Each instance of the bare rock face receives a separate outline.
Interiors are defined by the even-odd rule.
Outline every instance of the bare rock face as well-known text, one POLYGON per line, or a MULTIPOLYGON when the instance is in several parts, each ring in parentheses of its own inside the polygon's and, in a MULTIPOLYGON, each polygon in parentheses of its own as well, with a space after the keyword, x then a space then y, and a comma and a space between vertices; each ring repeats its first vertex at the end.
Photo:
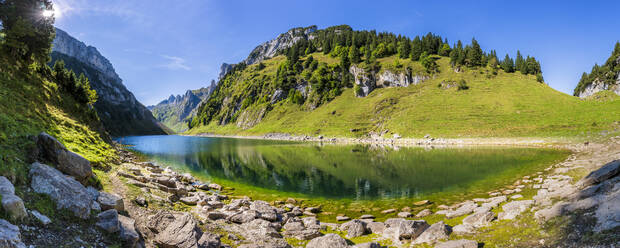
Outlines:
POLYGON ((256 47, 242 63, 249 65, 255 64, 267 59, 271 58, 281 51, 290 47, 297 42, 301 40, 309 40, 313 39, 312 33, 314 33, 317 29, 316 25, 303 28, 301 27, 291 29, 285 33, 281 34, 276 38, 270 41, 264 43, 256 47))
POLYGON ((122 80, 115 71, 110 61, 103 56, 95 47, 89 46, 71 36, 67 33, 59 29, 56 29, 56 35, 53 45, 53 51, 51 55, 53 61, 64 60, 67 66, 77 74, 84 73, 88 78, 92 87, 97 93, 98 99, 94 106, 106 130, 113 136, 166 134, 166 133, 148 109, 138 101, 132 93, 123 85, 122 80))
POLYGON ((85 187, 73 178, 65 175, 59 171, 49 166, 35 162, 31 166, 29 174, 31 178, 31 187, 35 192, 49 195, 51 199, 55 202, 58 209, 67 209, 73 212, 75 216, 85 219, 89 218, 93 201, 89 193, 85 187))
POLYGON ((349 71, 354 77, 354 83, 361 89, 355 92, 357 97, 365 97, 372 91, 377 88, 396 87, 406 87, 410 85, 415 85, 429 79, 429 76, 417 75, 412 75, 411 71, 407 70, 403 72, 396 73, 386 70, 377 75, 375 71, 368 71, 353 64, 349 69, 349 71))
POLYGON ((37 137, 37 144, 42 157, 47 161, 54 163, 59 170, 68 175, 75 177, 77 181, 84 182, 92 175, 92 168, 89 161, 79 155, 68 150, 65 146, 52 136, 42 131, 37 137))
POLYGON ((0 247, 13 248, 24 248, 26 247, 21 240, 21 235, 18 227, 12 224, 5 220, 0 219, 0 247))
POLYGON ((346 240, 336 234, 327 234, 327 235, 319 237, 313 239, 308 243, 306 247, 309 248, 344 248, 348 247, 346 240))
POLYGON ((376 88, 376 85, 374 73, 365 71, 365 70, 354 65, 349 68, 349 72, 354 76, 354 81, 357 86, 361 89, 355 92, 357 97, 367 97, 370 92, 376 88))

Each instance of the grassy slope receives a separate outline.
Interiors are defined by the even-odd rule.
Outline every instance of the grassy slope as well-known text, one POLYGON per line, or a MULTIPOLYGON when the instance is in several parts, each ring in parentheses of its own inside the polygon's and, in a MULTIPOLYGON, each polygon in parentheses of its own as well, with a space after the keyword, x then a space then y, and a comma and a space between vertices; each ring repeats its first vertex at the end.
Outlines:
MULTIPOLYGON (((450 69, 448 58, 441 58, 438 62, 441 72, 432 79, 417 85, 401 88, 388 88, 374 90, 368 97, 360 98, 355 97, 352 89, 346 89, 342 95, 312 111, 306 110, 285 100, 277 104, 273 108, 259 124, 247 130, 238 129, 234 124, 219 126, 213 123, 191 129, 188 134, 209 133, 247 135, 256 135, 273 132, 279 132, 303 135, 314 135, 321 134, 330 136, 353 137, 363 136, 371 131, 390 130, 388 134, 397 133, 405 137, 421 137, 427 134, 437 137, 455 138, 462 137, 570 137, 579 136, 584 137, 602 130, 608 130, 618 127, 616 121, 620 121, 620 98, 608 97, 601 101, 583 100, 557 91, 544 84, 536 82, 535 76, 499 71, 497 76, 493 76, 488 69, 472 70, 457 73, 450 69), (442 89, 437 86, 443 81, 457 81, 464 78, 471 89, 458 92, 455 88, 442 89), (357 128, 359 132, 350 132, 357 128)), ((264 62, 268 67, 259 73, 274 75, 278 64, 284 60, 281 56, 264 62)), ((394 56, 381 59, 382 69, 393 68, 394 56)), ((320 54, 312 54, 315 58, 328 63, 337 63, 337 60, 320 54)), ((416 61, 400 60, 404 67, 411 64, 416 71, 420 66, 416 61)), ((245 71, 251 71, 252 66, 245 71)))
POLYGON ((114 151, 94 129, 99 127, 98 121, 90 116, 84 106, 80 106, 69 96, 60 92, 57 85, 46 78, 34 73, 16 72, 13 66, 1 59, 0 65, 0 174, 11 179, 14 183, 23 184, 27 183, 26 175, 29 166, 28 162, 32 160, 29 150, 34 147, 34 142, 27 137, 44 131, 56 137, 71 150, 82 155, 89 160, 96 166, 104 165, 114 157, 114 151))

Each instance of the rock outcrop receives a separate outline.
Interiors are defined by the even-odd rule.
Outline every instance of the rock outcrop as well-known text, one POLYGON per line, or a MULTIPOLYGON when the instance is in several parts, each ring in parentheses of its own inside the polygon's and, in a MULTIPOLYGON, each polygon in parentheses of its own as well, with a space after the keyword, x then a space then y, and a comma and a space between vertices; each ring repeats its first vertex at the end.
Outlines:
POLYGON ((354 77, 354 81, 359 89, 354 93, 359 97, 365 97, 376 88, 397 87, 406 87, 410 85, 415 85, 429 79, 429 77, 424 75, 413 75, 413 72, 408 69, 400 73, 396 73, 386 70, 378 74, 374 71, 368 71, 356 65, 352 65, 349 69, 349 71, 354 77))
POLYGON ((146 107, 136 100, 135 96, 122 84, 122 80, 116 73, 111 63, 103 56, 98 51, 95 47, 85 45, 84 43, 72 37, 68 34, 60 29, 56 29, 56 37, 53 43, 52 61, 63 60, 67 68, 71 69, 78 75, 82 73, 89 78, 91 86, 98 94, 98 99, 94 106, 106 130, 113 136, 139 135, 160 134, 167 134, 164 130, 146 107))
POLYGON ((301 27, 291 29, 285 33, 281 34, 276 38, 272 40, 266 42, 256 47, 242 63, 249 65, 255 64, 267 59, 271 58, 281 51, 292 46, 292 45, 301 40, 309 40, 313 39, 312 33, 313 33, 318 29, 315 25, 303 28, 301 27))

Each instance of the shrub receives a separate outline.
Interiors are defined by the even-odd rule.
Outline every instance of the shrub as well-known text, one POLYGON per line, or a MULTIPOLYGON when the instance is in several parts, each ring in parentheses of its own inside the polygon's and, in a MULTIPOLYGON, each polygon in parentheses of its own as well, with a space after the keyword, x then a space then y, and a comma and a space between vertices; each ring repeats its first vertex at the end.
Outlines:
POLYGON ((469 87, 464 79, 461 79, 458 84, 458 88, 459 92, 461 90, 468 90, 469 88, 469 87))

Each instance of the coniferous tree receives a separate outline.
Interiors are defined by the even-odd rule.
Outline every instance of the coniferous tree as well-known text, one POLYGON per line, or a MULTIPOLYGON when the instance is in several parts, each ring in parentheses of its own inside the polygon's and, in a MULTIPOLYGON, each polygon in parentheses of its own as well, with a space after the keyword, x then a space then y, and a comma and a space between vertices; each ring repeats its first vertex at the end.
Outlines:
POLYGON ((419 36, 416 36, 413 41, 412 44, 412 48, 411 57, 410 55, 411 60, 415 61, 419 60, 421 53, 422 55, 423 50, 422 43, 419 36))
POLYGON ((450 45, 448 43, 444 43, 439 51, 439 55, 442 56, 446 57, 450 55, 451 51, 450 45))
POLYGON ((399 44, 398 50, 399 58, 403 59, 408 58, 410 57, 411 49, 411 45, 409 41, 407 40, 402 40, 399 44))
POLYGON ((527 69, 527 65, 525 60, 519 50, 518 49, 515 61, 515 70, 519 71, 523 74, 528 74, 527 69))
POLYGON ((501 68, 506 72, 510 73, 514 72, 514 62, 512 58, 507 54, 506 55, 504 59, 501 64, 501 68))
POLYGON ((482 65, 482 60, 483 52, 480 46, 475 38, 473 38, 472 41, 471 47, 469 50, 467 55, 470 66, 478 66, 482 65))
POLYGON ((361 56, 359 50, 354 46, 352 46, 349 48, 348 55, 350 62, 356 64, 360 62, 361 60, 361 56))

